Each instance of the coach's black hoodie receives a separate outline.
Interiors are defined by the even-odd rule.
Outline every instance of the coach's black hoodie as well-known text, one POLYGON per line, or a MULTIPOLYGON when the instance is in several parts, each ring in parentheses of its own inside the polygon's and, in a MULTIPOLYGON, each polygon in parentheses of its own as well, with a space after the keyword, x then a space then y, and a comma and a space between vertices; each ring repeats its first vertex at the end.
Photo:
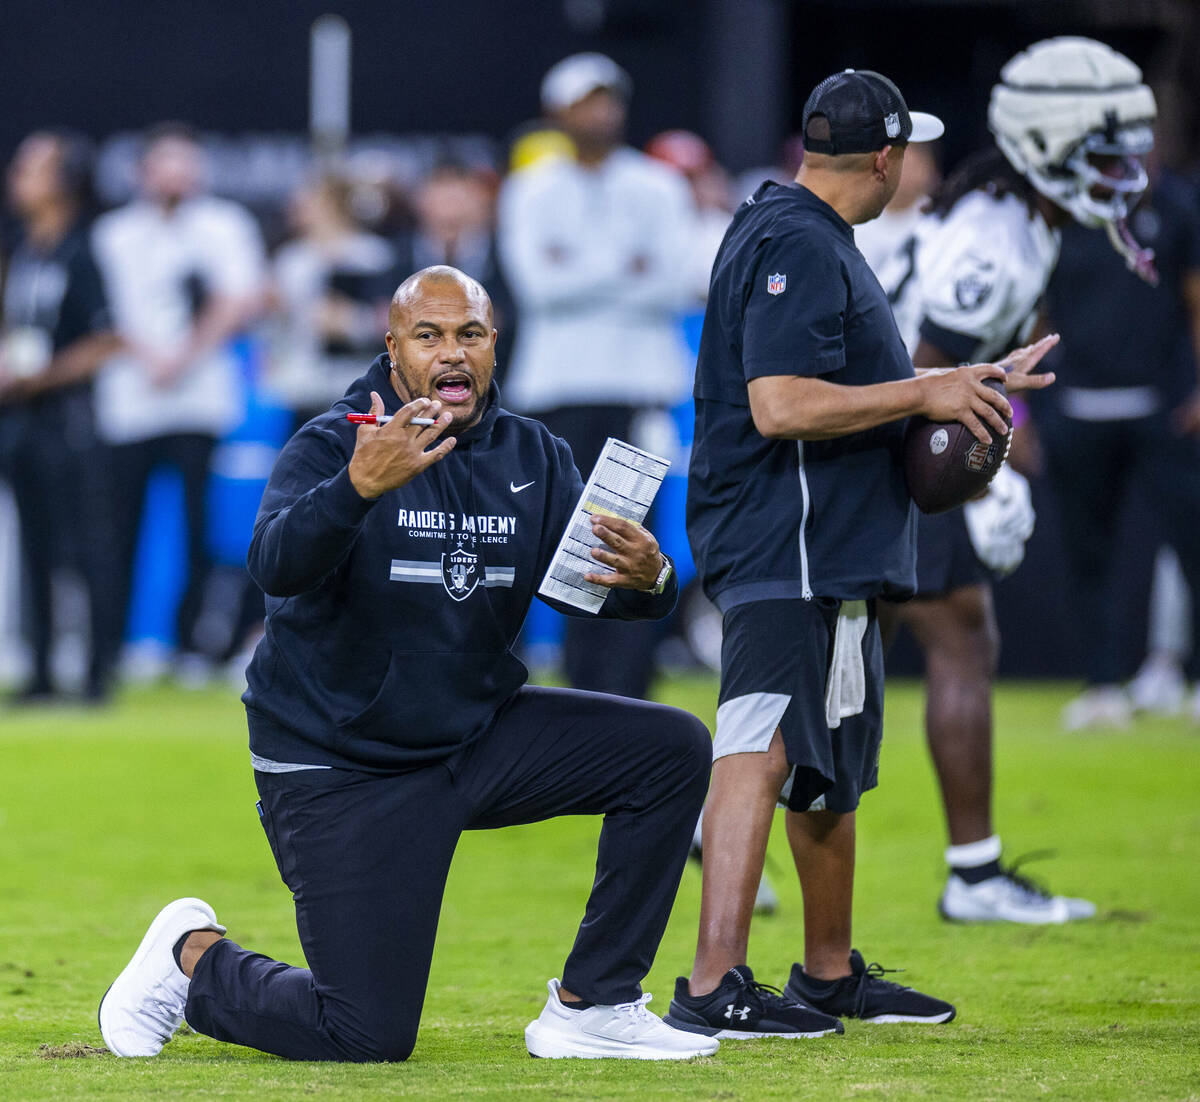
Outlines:
MULTIPOLYGON (((260 506, 248 558, 249 573, 268 595, 266 632, 248 669, 247 705, 252 752, 273 763, 327 765, 376 771, 402 770, 447 758, 482 731, 526 680, 527 670, 510 650, 583 486, 568 447, 538 422, 502 411, 494 383, 482 421, 457 435, 456 448, 407 485, 368 502, 356 493, 347 474, 357 432, 345 413, 368 411, 372 389, 381 395, 389 414, 401 408, 381 356, 332 409, 300 429, 279 457, 260 506)), ((678 592, 673 579, 661 597, 621 589, 610 592, 600 615, 625 619, 660 618, 672 609, 678 592)))

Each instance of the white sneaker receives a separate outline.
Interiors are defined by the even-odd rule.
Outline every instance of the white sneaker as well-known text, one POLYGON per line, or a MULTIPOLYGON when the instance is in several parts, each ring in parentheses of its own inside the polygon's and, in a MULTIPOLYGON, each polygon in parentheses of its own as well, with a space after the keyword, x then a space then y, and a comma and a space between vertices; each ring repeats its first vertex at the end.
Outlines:
POLYGON ((711 1054, 719 1049, 719 1042, 713 1038, 673 1028, 645 1008, 651 997, 648 993, 633 1002, 608 1006, 597 1005, 584 1010, 569 1010, 559 999, 560 981, 553 979, 548 982, 549 997, 541 1015, 525 1029, 526 1046, 532 1056, 547 1058, 614 1058, 656 1060, 676 1060, 711 1054))
POLYGON ((120 663, 120 674, 123 680, 132 685, 139 686, 151 685, 165 677, 170 669, 170 650, 161 642, 151 639, 143 639, 126 644, 122 652, 120 663))
POLYGON ((1113 728, 1129 727, 1132 717, 1132 708, 1127 694, 1120 686, 1106 685, 1088 689, 1065 706, 1062 713, 1062 724, 1066 732, 1108 727, 1113 728))
POLYGON ((1086 919, 1094 917, 1098 911, 1094 902, 1080 898, 1059 896, 1055 898, 1061 899, 1066 903, 1070 920, 1086 919))
POLYGON ((109 1050, 119 1057, 155 1056, 183 1022, 190 979, 177 967, 172 950, 179 938, 192 930, 212 930, 224 935, 226 928, 218 923, 211 907, 198 898, 181 898, 165 906, 152 922, 131 960, 109 988, 99 1006, 98 1017, 101 1034, 109 1050))
POLYGON ((1095 905, 1088 901, 1049 894, 1021 876, 1007 871, 973 885, 951 872, 939 904, 939 911, 946 920, 971 923, 990 922, 1008 922, 1024 924, 1061 924, 1071 920, 1092 917, 1096 911, 1095 905))
POLYGON ((1183 709, 1187 688, 1187 684, 1179 664, 1172 656, 1164 654, 1152 654, 1145 660, 1135 676, 1129 683, 1127 689, 1132 706, 1135 711, 1172 716, 1180 714, 1183 709))
POLYGON ((173 669, 174 682, 181 688, 190 691, 201 691, 209 687, 216 671, 214 663, 205 655, 194 652, 181 652, 176 658, 173 669))

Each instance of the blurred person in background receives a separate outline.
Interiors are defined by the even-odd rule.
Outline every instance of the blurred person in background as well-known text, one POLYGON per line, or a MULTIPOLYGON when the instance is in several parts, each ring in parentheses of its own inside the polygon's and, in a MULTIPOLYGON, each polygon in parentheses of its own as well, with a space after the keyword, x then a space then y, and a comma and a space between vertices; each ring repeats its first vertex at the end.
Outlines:
MULTIPOLYGON (((1147 637, 1147 654, 1127 688, 1131 710, 1162 715, 1179 715, 1184 709, 1189 686, 1184 670, 1193 650, 1193 596, 1175 550, 1169 544, 1162 544, 1155 553, 1148 612, 1147 637)), ((1189 709, 1193 721, 1200 722, 1200 684, 1191 699, 1189 709)))
POLYGON ((401 180, 394 160, 384 152, 368 149, 349 154, 344 167, 344 176, 350 183, 349 205, 357 223, 365 230, 390 240, 394 235, 407 231, 413 223, 409 192, 401 180))
MULTIPOLYGON (((1124 227, 1124 215, 1146 184, 1142 160, 1151 147, 1155 100, 1134 63, 1102 43, 1086 38, 1060 37, 1036 43, 1006 63, 992 92, 987 121, 997 143, 964 161, 937 192, 910 239, 881 268, 881 280, 916 368, 941 369, 969 360, 996 360, 1029 338, 1038 321, 1039 305, 1057 262, 1062 229, 1073 221, 1109 228, 1109 238, 1129 264, 1141 263, 1124 227)), ((949 512, 918 517, 917 596, 904 604, 881 602, 880 614, 886 637, 899 623, 907 626, 924 654, 926 671, 926 734, 942 797, 950 843, 945 852, 947 879, 938 906, 943 919, 965 922, 1061 923, 1095 915, 1092 902, 1052 894, 1001 862, 1002 844, 993 824, 992 682, 1000 649, 991 582, 1018 567, 1035 521, 1028 483, 1006 463, 982 498, 949 512)))
POLYGON ((188 683, 204 678, 212 658, 193 631, 200 616, 210 561, 205 538, 209 461, 218 438, 238 420, 243 404, 238 366, 229 342, 261 312, 264 287, 264 257, 259 232, 250 214, 237 204, 205 193, 206 155, 193 131, 179 124, 166 124, 149 132, 140 164, 140 196, 97 220, 94 233, 96 255, 110 291, 115 325, 127 346, 105 366, 97 384, 97 413, 102 436, 112 444, 121 608, 128 609, 135 553, 147 483, 153 470, 163 465, 176 469, 182 478, 187 528, 187 580, 177 617, 177 674, 188 683))
MULTIPOLYGON (((576 158, 549 157, 509 177, 501 193, 499 230, 502 259, 521 318, 505 395, 513 407, 536 417, 569 444, 586 479, 609 435, 638 444, 637 416, 666 409, 685 396, 689 371, 677 319, 689 300, 690 235, 695 223, 691 195, 677 172, 622 144, 631 85, 627 73, 601 54, 577 54, 554 65, 541 82, 543 111, 574 143, 576 158)), ((566 674, 572 686, 644 699, 649 690, 658 633, 654 625, 610 625, 571 618, 563 645, 566 674)))
MULTIPOLYGON (((1047 313, 1064 338, 1054 363, 1063 390, 1035 405, 1036 422, 1047 471, 1061 518, 1067 563, 1086 664, 1086 690, 1066 706, 1062 721, 1068 730, 1128 725, 1134 703, 1148 710, 1177 711, 1184 693, 1184 673, 1162 645, 1126 693, 1122 683, 1133 673, 1125 644, 1130 628, 1115 611, 1113 567, 1121 528, 1114 522, 1130 493, 1140 493, 1155 508, 1193 596, 1200 591, 1200 379, 1200 211, 1194 189, 1170 172, 1160 171, 1129 221, 1135 239, 1153 252, 1157 283, 1150 283, 1128 270, 1097 229, 1072 224, 1063 229, 1062 257, 1047 293, 1047 313)), ((1185 671, 1193 682, 1200 680, 1200 657, 1194 646, 1185 671)), ((1197 639, 1198 602, 1192 600, 1192 640, 1197 639)), ((1200 685, 1192 697, 1191 712, 1200 720, 1200 685)), ((1145 558, 1156 555, 1156 543, 1146 540, 1145 558)))
POLYGON ((690 131, 677 129, 661 132, 646 144, 646 154, 678 170, 689 183, 695 208, 695 220, 691 236, 691 261, 686 275, 694 302, 702 308, 707 298, 713 262, 736 207, 729 174, 717 161, 709 145, 698 135, 690 131))
POLYGON ((18 512, 22 550, 30 601, 26 611, 32 649, 32 675, 16 699, 31 701, 56 697, 51 667, 54 615, 53 575, 63 567, 73 567, 82 578, 87 594, 90 646, 84 696, 95 703, 108 696, 120 637, 120 622, 114 608, 107 454, 96 433, 92 379, 100 364, 120 346, 112 328, 107 294, 91 250, 87 220, 91 197, 91 149, 81 138, 64 132, 44 131, 29 135, 18 148, 8 171, 8 198, 23 231, 4 270, 3 327, 0 337, 0 473, 11 483, 18 512))
POLYGON ((360 374, 362 360, 378 353, 394 280, 397 252, 382 236, 362 230, 351 208, 351 182, 337 175, 327 174, 303 186, 290 200, 287 219, 295 235, 279 249, 272 263, 271 299, 274 310, 268 385, 294 413, 293 432, 334 402, 360 374))
POLYGON ((516 329, 512 297, 500 265, 495 225, 497 185, 494 173, 454 160, 440 160, 417 186, 412 199, 414 226, 398 238, 398 258, 393 287, 417 270, 444 263, 465 272, 483 285, 492 301, 500 336, 497 347, 497 382, 503 384, 516 329))

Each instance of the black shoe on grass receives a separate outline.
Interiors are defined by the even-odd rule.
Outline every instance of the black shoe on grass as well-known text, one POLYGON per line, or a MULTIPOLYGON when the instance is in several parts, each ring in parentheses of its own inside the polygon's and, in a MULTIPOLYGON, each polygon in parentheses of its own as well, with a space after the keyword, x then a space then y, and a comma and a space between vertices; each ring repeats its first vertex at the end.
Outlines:
POLYGON ((843 1032, 843 1025, 837 1018, 813 1009, 803 1000, 781 994, 777 989, 755 982, 750 967, 741 964, 729 970, 718 987, 710 994, 694 997, 688 993, 688 980, 683 977, 677 979, 675 993, 664 1021, 675 1028, 725 1040, 754 1039, 773 1037, 805 1038, 843 1032))
POLYGON ((858 1018, 865 1021, 879 1023, 911 1022, 934 1024, 948 1022, 956 1016, 954 1005, 881 978, 884 973, 900 969, 885 969, 875 962, 867 966, 858 950, 852 950, 850 958, 851 975, 834 981, 821 981, 809 976, 799 963, 794 964, 783 995, 787 998, 802 1001, 827 1014, 842 1018, 858 1018))

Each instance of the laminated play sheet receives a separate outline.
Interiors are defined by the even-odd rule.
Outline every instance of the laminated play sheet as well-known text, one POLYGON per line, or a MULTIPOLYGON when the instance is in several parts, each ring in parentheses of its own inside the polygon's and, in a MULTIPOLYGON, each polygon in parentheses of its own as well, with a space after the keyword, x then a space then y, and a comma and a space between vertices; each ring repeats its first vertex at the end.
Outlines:
POLYGON ((539 590, 540 595, 595 613, 600 609, 610 589, 583 579, 586 573, 610 572, 611 568, 591 557, 590 549, 604 545, 592 532, 591 519, 593 515, 618 516, 638 524, 642 523, 670 466, 669 461, 614 438, 608 438, 559 543, 539 590))

